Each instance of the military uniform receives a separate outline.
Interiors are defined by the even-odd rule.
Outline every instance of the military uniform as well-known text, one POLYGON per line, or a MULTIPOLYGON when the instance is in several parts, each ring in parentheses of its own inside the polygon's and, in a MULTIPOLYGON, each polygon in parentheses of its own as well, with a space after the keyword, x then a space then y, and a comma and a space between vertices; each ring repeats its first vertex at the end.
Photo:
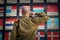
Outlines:
POLYGON ((16 28, 17 26, 18 28, 18 22, 15 22, 13 28, 12 32, 11 33, 11 39, 9 40, 35 40, 37 29, 39 24, 44 22, 48 22, 46 21, 50 18, 44 13, 36 13, 38 17, 34 18, 34 17, 31 18, 26 16, 22 16, 19 21, 19 27, 17 31, 16 28))

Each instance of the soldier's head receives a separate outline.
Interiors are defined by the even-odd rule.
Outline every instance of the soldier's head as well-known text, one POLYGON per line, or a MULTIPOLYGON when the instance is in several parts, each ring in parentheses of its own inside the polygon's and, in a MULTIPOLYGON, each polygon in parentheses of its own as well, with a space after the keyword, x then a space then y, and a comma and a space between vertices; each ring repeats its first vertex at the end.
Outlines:
POLYGON ((23 6, 22 11, 22 15, 29 15, 30 13, 30 8, 27 7, 29 6, 23 6))

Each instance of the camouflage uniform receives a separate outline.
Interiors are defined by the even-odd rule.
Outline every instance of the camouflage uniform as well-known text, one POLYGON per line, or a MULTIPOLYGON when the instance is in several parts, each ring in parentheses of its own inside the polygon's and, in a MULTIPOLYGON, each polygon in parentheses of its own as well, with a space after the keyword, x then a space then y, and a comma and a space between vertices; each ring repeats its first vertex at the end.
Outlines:
POLYGON ((21 17, 19 21, 19 27, 17 31, 16 29, 16 28, 18 24, 18 22, 15 22, 13 28, 12 32, 11 33, 11 39, 9 40, 35 40, 37 29, 39 24, 43 23, 44 22, 48 22, 46 21, 50 18, 44 13, 36 13, 38 17, 34 18, 33 16, 32 18, 25 16, 21 17), (19 33, 17 34, 16 32, 17 32, 19 33), (18 37, 16 36, 18 35, 18 37))

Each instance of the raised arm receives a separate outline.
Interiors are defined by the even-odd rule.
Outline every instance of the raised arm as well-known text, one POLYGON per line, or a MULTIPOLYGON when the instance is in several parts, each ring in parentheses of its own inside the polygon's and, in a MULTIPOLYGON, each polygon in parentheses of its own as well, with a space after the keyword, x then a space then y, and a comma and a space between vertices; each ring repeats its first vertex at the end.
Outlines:
POLYGON ((34 24, 38 25, 42 23, 47 22, 49 18, 45 13, 36 13, 37 16, 39 16, 34 18, 34 16, 31 20, 34 24))

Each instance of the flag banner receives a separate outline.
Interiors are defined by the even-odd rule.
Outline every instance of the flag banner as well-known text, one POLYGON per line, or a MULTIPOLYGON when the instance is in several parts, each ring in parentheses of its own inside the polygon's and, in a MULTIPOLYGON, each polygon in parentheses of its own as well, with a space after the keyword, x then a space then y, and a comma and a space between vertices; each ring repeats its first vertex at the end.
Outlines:
POLYGON ((5 32, 5 40, 10 40, 11 32, 5 32))
POLYGON ((14 22, 19 21, 15 18, 7 18, 6 21, 5 26, 5 30, 12 30, 13 28, 14 22))
POLYGON ((15 21, 6 21, 6 26, 5 24, 6 28, 4 29, 8 30, 12 30, 14 22, 15 21))
POLYGON ((30 10, 30 5, 24 5, 20 7, 19 10, 19 16, 22 16, 22 8, 25 6, 29 8, 30 10))
POLYGON ((4 29, 3 28, 3 19, 0 19, 0 30, 4 29))
POLYGON ((50 18, 47 22, 47 29, 59 29, 59 19, 57 18, 50 18))
POLYGON ((36 40, 45 40, 45 35, 44 37, 45 33, 43 31, 41 32, 37 32, 36 36, 36 40))
POLYGON ((45 1, 43 0, 33 0, 33 3, 43 3, 45 1))
POLYGON ((2 40, 2 32, 0 32, 0 40, 2 40))
POLYGON ((47 15, 53 16, 54 14, 55 16, 58 15, 58 5, 56 4, 50 4, 52 5, 47 5, 47 15))
POLYGON ((6 11, 6 16, 17 16, 17 7, 15 6, 7 6, 6 11))
POLYGON ((45 29, 45 23, 43 23, 38 26, 38 30, 41 29, 45 29))
POLYGON ((7 0, 7 3, 17 3, 17 0, 7 0))
POLYGON ((4 7, 0 7, 0 16, 3 16, 4 12, 4 7))
POLYGON ((30 0, 20 0, 20 3, 30 3, 30 0))
POLYGON ((4 4, 4 0, 0 0, 0 4, 4 4))
POLYGON ((47 0, 47 2, 58 2, 58 0, 47 0))
POLYGON ((44 5, 34 5, 33 8, 33 12, 40 13, 40 12, 44 12, 44 5))
POLYGON ((51 40, 59 40, 59 32, 48 32, 48 38, 46 39, 51 40))

